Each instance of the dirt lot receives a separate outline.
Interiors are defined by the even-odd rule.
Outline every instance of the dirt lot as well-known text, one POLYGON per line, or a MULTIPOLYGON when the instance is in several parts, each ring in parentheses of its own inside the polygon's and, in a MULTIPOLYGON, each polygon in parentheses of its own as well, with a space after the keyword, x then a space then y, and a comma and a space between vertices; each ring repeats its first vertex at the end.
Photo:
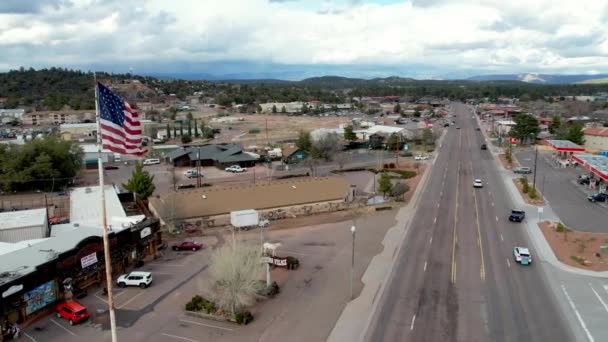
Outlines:
MULTIPOLYGON (((514 178, 513 181, 520 193, 520 194, 525 201, 529 204, 536 205, 544 205, 545 201, 543 196, 538 189, 536 190, 538 195, 538 197, 534 199, 530 198, 529 194, 523 192, 523 186, 519 179, 520 178, 514 178)), ((531 184, 530 187, 531 189, 531 184)))
POLYGON ((318 128, 337 128, 341 123, 350 123, 350 118, 346 117, 340 117, 296 116, 274 115, 242 115, 243 121, 220 123, 209 122, 214 127, 219 128, 223 131, 215 140, 225 140, 224 136, 228 136, 230 141, 241 141, 246 142, 251 145, 260 145, 266 143, 266 124, 268 131, 268 140, 273 141, 295 139, 300 130, 304 130, 311 131, 318 128), (259 129, 259 133, 249 134, 249 130, 259 129))
POLYGON ((571 266, 596 271, 608 271, 608 254, 601 254, 600 246, 608 245, 608 233, 591 233, 579 232, 571 230, 564 232, 560 232, 556 231, 557 224, 549 221, 544 221, 538 224, 545 237, 559 260, 571 266))

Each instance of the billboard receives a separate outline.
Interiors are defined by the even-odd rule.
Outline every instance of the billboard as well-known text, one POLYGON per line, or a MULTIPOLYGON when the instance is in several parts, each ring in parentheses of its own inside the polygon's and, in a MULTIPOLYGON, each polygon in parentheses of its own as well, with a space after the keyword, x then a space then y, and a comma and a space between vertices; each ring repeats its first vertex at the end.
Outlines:
POLYGON ((30 291, 25 293, 23 297, 26 304, 26 314, 28 315, 41 309, 55 302, 56 298, 55 288, 55 284, 54 279, 30 291))

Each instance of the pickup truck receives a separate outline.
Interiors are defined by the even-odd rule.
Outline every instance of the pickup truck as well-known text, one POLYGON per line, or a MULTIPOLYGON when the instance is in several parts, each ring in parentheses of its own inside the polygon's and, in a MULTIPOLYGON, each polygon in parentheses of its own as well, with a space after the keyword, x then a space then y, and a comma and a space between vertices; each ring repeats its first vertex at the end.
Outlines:
POLYGON ((509 217, 509 221, 514 222, 522 222, 525 218, 525 211, 521 210, 512 209, 509 217))

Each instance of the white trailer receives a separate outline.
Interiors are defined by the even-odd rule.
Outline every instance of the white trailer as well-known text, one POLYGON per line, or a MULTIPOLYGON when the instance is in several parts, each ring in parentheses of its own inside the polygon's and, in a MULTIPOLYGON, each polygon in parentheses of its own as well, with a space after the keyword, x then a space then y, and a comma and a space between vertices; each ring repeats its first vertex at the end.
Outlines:
POLYGON ((269 222, 266 219, 260 220, 259 215, 257 211, 253 209, 246 210, 232 211, 230 214, 230 223, 234 228, 239 229, 247 230, 254 227, 263 227, 267 226, 269 222))

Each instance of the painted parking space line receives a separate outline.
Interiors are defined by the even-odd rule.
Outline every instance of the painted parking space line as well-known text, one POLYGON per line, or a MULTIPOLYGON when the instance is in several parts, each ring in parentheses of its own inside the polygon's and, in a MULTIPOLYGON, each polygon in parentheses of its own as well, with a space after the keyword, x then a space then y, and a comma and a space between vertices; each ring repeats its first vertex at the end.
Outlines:
POLYGON ((76 337, 77 335, 68 329, 63 326, 59 323, 53 319, 50 319, 51 323, 52 322, 70 334, 71 334, 71 335, 76 337))
POLYGON ((29 338, 31 341, 36 342, 37 342, 33 337, 24 332, 23 331, 23 335, 29 338))
POLYGON ((577 309, 574 303, 566 290, 565 285, 562 284, 561 287, 564 294, 570 306, 574 312, 582 328, 586 334, 589 341, 594 342, 595 342, 595 340, 588 329, 581 315, 577 309))
POLYGON ((199 326, 203 326, 218 329, 228 331, 234 331, 234 329, 224 327, 215 325, 202 323, 184 319, 180 319, 179 321, 181 322, 199 325, 199 326))
POLYGON ((145 293, 145 291, 141 291, 141 292, 137 294, 131 298, 121 305, 116 307, 118 309, 124 308, 127 305, 134 300, 140 296, 145 293))
POLYGON ((164 333, 162 333, 162 335, 175 339, 177 339, 192 342, 202 342, 197 340, 196 340, 180 336, 164 333))

